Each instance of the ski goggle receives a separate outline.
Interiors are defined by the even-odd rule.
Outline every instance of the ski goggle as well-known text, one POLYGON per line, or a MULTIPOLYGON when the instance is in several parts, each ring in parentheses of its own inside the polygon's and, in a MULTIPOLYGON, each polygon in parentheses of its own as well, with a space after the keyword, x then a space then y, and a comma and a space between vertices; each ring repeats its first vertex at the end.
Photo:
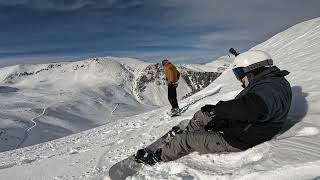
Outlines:
POLYGON ((272 59, 268 59, 266 60, 252 64, 246 67, 242 67, 234 68, 233 71, 237 79, 239 79, 239 80, 243 78, 246 74, 248 72, 258 68, 263 67, 271 66, 273 65, 273 61, 272 59))

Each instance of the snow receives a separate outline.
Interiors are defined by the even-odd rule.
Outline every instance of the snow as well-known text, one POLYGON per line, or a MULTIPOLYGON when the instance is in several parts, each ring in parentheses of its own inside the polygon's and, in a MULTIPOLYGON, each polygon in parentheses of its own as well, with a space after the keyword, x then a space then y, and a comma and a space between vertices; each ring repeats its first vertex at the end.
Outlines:
MULTIPOLYGON (((99 57, 76 62, 67 62, 46 64, 20 65, 13 66, 0 69, 0 96, 2 99, 0 106, 2 110, 0 114, 0 152, 42 143, 86 130, 120 120, 123 118, 149 111, 158 107, 169 104, 167 97, 167 87, 161 77, 162 70, 158 64, 147 63, 140 60, 129 58, 105 57, 99 57)), ((179 81, 178 94, 179 99, 192 91, 185 81, 182 79, 179 81)), ((196 66, 201 68, 205 65, 187 65, 190 67, 196 66)))
POLYGON ((234 59, 234 56, 232 55, 225 55, 227 56, 223 56, 213 61, 206 64, 206 66, 211 68, 212 69, 216 69, 216 71, 217 71, 223 72, 225 68, 226 69, 227 69, 234 59))
MULTIPOLYGON (((193 153, 173 162, 161 163, 153 167, 144 166, 142 170, 128 179, 239 179, 243 180, 264 179, 294 179, 303 180, 320 178, 320 138, 319 134, 320 124, 320 83, 319 64, 320 50, 320 17, 296 25, 262 43, 252 48, 268 51, 273 58, 275 63, 279 68, 288 70, 290 73, 287 77, 291 84, 293 93, 292 107, 289 113, 289 119, 282 134, 269 141, 242 152, 217 154, 205 154, 193 153)), ((172 118, 165 115, 170 106, 163 106, 122 118, 113 119, 105 125, 91 129, 59 139, 15 150, 0 153, 0 178, 6 179, 108 179, 108 169, 115 163, 134 153, 138 149, 144 147, 154 141, 173 126, 184 120, 192 118, 193 114, 206 104, 214 104, 221 100, 232 99, 241 90, 240 83, 234 77, 231 70, 227 69, 218 79, 203 90, 192 96, 179 102, 183 106, 188 105, 188 110, 180 116, 172 118)), ((57 114, 59 110, 57 104, 51 103, 69 103, 56 100, 57 96, 52 96, 54 100, 50 98, 50 93, 55 93, 60 91, 53 92, 54 86, 49 92, 42 90, 36 92, 31 87, 25 88, 30 80, 17 81, 22 85, 12 92, 9 88, 4 88, 11 92, 5 94, 0 93, 0 97, 9 97, 11 102, 19 101, 26 96, 32 97, 41 94, 47 97, 46 102, 41 101, 36 104, 31 101, 23 101, 25 110, 29 107, 37 107, 36 111, 25 113, 25 120, 33 119, 36 123, 43 122, 34 117, 41 115, 45 110, 57 114), (11 93, 16 93, 14 97, 11 93)), ((91 88, 88 88, 89 94, 82 92, 76 96, 66 95, 60 98, 64 100, 68 97, 72 99, 79 96, 89 97, 91 88)), ((4 111, 8 111, 14 104, 2 102, 1 107, 4 111)), ((14 123, 14 114, 6 113, 7 124, 14 123)), ((96 108, 100 101, 88 101, 88 107, 96 108)), ((10 67, 6 69, 6 73, 17 71, 17 67, 10 67)), ((88 78, 82 77, 79 72, 77 80, 88 82, 88 78)), ((119 107, 114 103, 110 111, 118 112, 119 107)), ((91 109, 82 109, 82 115, 90 114, 91 109)), ((68 84, 59 84, 55 86, 75 87, 68 84)), ((64 119, 79 120, 66 115, 64 119)), ((80 109, 82 107, 71 106, 70 111, 76 108, 80 109)), ((86 101, 78 99, 77 103, 82 104, 86 101)), ((63 126, 68 126, 66 122, 60 119, 63 126)), ((95 113, 103 110, 96 109, 95 113)), ((43 77, 39 75, 39 79, 43 80, 43 77)), ((98 114, 91 114, 93 118, 98 114)), ((75 77, 71 72, 70 76, 75 77)))
POLYGON ((182 66, 195 71, 213 72, 222 72, 226 69, 227 69, 234 59, 234 56, 230 55, 231 56, 227 55, 228 56, 223 56, 210 62, 205 64, 204 66, 199 64, 181 64, 184 65, 182 66))
POLYGON ((132 91, 133 81, 134 75, 125 66, 125 62, 129 63, 140 63, 140 69, 148 64, 134 59, 105 57, 101 58, 89 59, 84 61, 47 64, 27 65, 17 65, 0 69, 0 95, 2 100, 0 106, 2 110, 0 113, 0 139, 1 144, 0 151, 37 144, 58 138, 102 125, 121 118, 147 111, 157 107, 150 105, 142 105, 134 97, 132 91))

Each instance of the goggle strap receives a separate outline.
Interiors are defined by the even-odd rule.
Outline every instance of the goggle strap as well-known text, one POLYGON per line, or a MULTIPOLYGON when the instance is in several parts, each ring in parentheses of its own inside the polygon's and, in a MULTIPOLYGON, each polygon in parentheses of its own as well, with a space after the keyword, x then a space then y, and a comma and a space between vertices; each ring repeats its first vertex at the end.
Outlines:
POLYGON ((243 68, 243 70, 245 73, 261 67, 267 66, 271 66, 273 65, 273 61, 272 59, 268 59, 266 60, 252 64, 248 66, 243 68))

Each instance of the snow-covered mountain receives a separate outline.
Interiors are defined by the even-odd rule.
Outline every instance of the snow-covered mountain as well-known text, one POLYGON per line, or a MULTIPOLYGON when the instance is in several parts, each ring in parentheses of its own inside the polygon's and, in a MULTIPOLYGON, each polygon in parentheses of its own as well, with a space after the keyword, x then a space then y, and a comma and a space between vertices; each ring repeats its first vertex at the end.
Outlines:
MULTIPOLYGON (((319 66, 320 50, 320 17, 294 26, 283 32, 276 35, 267 41, 253 48, 267 51, 272 55, 275 64, 280 68, 290 71, 288 78, 291 84, 293 92, 293 100, 288 122, 284 133, 272 140, 242 152, 225 154, 208 154, 204 155, 193 153, 173 162, 159 164, 153 167, 146 166, 137 174, 129 179, 254 179, 300 179, 304 180, 311 179, 319 179, 320 173, 320 137, 319 133, 320 125, 319 119, 320 115, 320 83, 319 66)), ((126 118, 113 121, 105 125, 63 138, 37 145, 11 151, 0 153, 0 177, 6 179, 108 179, 108 170, 113 164, 130 155, 138 149, 151 143, 174 125, 183 120, 188 119, 205 104, 214 104, 221 100, 232 99, 241 90, 240 83, 235 79, 231 70, 227 69, 219 78, 203 90, 179 102, 181 106, 190 104, 188 111, 181 116, 172 118, 166 117, 164 111, 169 108, 166 106, 126 118)), ((8 96, 12 93, 18 94, 22 88, 19 86, 1 89, 11 93, 2 94, 1 98, 8 96)), ((32 95, 33 89, 27 89, 28 95, 32 95)), ((9 103, 1 108, 10 107, 9 103)), ((29 118, 36 117, 29 114, 29 118)), ((40 102, 44 105, 49 103, 40 102)), ((21 100, 12 98, 11 100, 21 100)))
POLYGON ((227 56, 223 56, 213 61, 206 64, 205 63, 206 67, 209 67, 214 69, 218 72, 222 72, 227 69, 232 62, 234 58, 233 59, 232 55, 225 55, 227 56))
MULTIPOLYGON (((130 58, 102 57, 104 58, 94 58, 76 62, 28 65, 19 65, 2 68, 0 70, 0 94, 1 100, 0 105, 1 109, 0 116, 0 151, 4 151, 36 144, 59 138, 75 133, 112 122, 127 117, 151 110, 164 105, 168 105, 167 94, 167 88, 163 79, 163 70, 159 63, 153 64, 130 58)), ((178 93, 178 98, 180 99, 187 95, 190 95, 209 85, 220 73, 212 71, 206 73, 204 65, 193 65, 199 67, 196 69, 189 69, 180 64, 178 67, 182 75, 179 82, 178 93)), ((188 66, 192 68, 193 64, 188 66)))

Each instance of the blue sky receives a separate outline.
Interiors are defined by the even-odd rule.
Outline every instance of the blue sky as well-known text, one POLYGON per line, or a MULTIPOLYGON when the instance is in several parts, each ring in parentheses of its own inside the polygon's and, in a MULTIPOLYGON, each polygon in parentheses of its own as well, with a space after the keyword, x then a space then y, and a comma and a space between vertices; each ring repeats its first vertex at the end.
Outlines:
POLYGON ((96 0, 0 0, 0 65, 23 63, 42 63, 81 59, 89 57, 104 56, 132 57, 151 62, 161 61, 164 57, 178 63, 205 63, 225 54, 230 47, 242 51, 246 50, 297 23, 320 16, 320 0, 303 1, 299 0, 244 0, 240 1, 222 0, 96 0))

